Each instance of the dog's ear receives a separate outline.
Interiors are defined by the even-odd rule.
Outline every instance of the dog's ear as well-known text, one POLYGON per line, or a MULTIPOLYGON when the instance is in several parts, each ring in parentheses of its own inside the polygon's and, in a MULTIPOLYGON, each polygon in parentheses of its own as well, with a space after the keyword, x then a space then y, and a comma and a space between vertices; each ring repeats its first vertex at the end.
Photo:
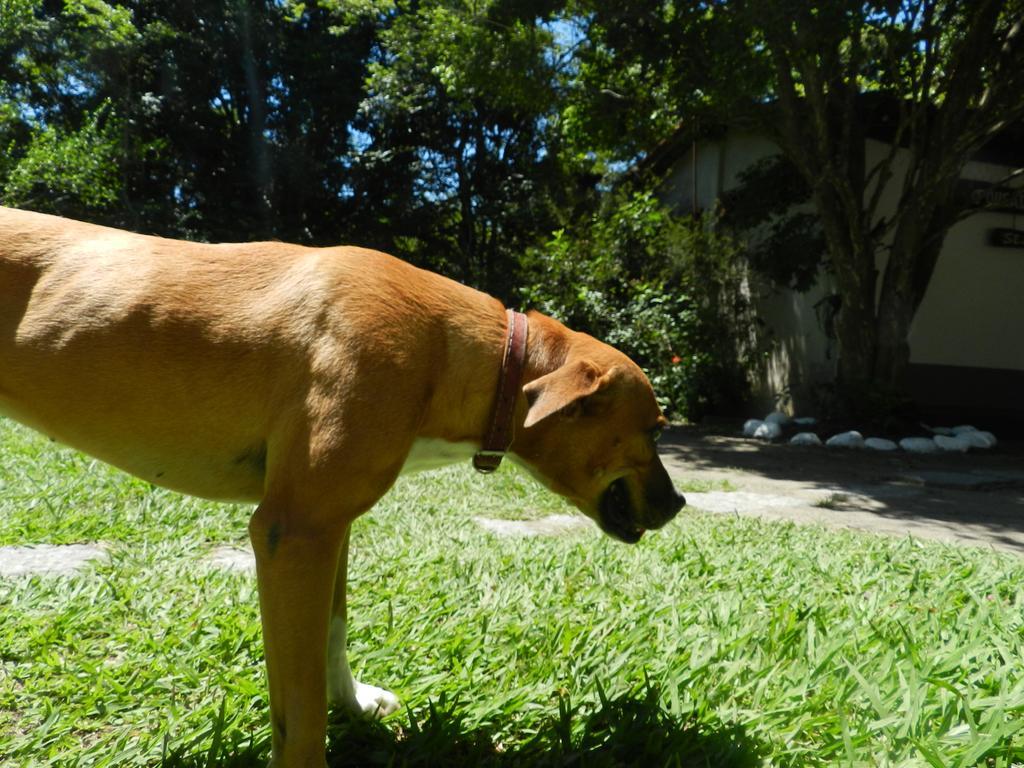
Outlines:
POLYGON ((584 401, 604 389, 611 380, 611 372, 604 373, 592 362, 585 360, 579 360, 562 365, 557 369, 525 385, 523 389, 529 407, 524 425, 527 428, 556 413, 572 415, 582 409, 584 401))

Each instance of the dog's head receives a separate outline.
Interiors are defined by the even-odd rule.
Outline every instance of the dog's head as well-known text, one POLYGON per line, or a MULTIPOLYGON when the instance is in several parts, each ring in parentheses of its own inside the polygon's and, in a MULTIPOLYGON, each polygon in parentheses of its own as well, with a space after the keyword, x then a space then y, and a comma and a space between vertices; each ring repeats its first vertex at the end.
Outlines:
POLYGON ((526 413, 522 431, 516 438, 512 450, 545 485, 569 499, 611 536, 632 544, 640 539, 645 530, 659 528, 672 519, 685 504, 685 498, 677 492, 658 455, 655 444, 666 423, 647 377, 628 357, 584 334, 572 334, 573 339, 563 363, 524 385, 526 413))

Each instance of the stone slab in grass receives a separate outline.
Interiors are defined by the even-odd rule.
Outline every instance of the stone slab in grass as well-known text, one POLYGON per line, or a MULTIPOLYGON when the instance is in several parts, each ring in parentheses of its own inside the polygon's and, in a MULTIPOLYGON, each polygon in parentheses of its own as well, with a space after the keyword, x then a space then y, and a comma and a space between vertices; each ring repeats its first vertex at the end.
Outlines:
POLYGON ((0 578, 4 578, 29 575, 70 575, 83 569, 91 563, 98 560, 106 560, 108 556, 102 543, 98 543, 85 544, 14 546, 0 546, 0 578))
POLYGON ((207 555, 203 559, 205 563, 219 569, 240 572, 255 572, 255 558, 251 549, 225 545, 216 547, 207 555))
POLYGON ((582 516, 561 514, 555 514, 543 518, 531 520, 510 520, 476 517, 472 518, 479 526, 496 535, 513 537, 522 536, 558 536, 589 528, 594 525, 591 521, 582 516))

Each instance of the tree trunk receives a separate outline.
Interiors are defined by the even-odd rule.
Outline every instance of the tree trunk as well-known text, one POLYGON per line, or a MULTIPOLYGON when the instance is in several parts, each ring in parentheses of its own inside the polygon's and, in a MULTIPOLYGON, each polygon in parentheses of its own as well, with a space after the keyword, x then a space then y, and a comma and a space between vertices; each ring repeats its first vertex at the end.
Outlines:
MULTIPOLYGON (((851 210, 850 200, 836 195, 826 183, 815 187, 815 202, 828 243, 833 272, 842 301, 835 323, 840 356, 836 384, 841 403, 851 414, 889 406, 906 396, 910 358, 909 331, 929 284, 956 207, 954 192, 960 166, 954 166, 943 175, 926 168, 926 178, 938 178, 902 211, 893 236, 888 260, 879 286, 875 260, 877 240, 861 216, 863 210, 851 210)), ((863 173, 863 167, 851 167, 852 173, 863 173)))
POLYGON ((877 356, 875 364, 875 381, 877 386, 893 394, 905 393, 907 385, 907 374, 910 356, 910 348, 908 338, 913 316, 909 303, 901 299, 886 303, 886 311, 880 312, 877 323, 878 337, 877 356))
POLYGON ((856 401, 862 399, 872 386, 878 347, 878 336, 873 307, 865 302, 851 300, 853 293, 841 290, 842 301, 836 320, 836 331, 839 348, 837 379, 838 390, 843 400, 856 401))
POLYGON ((939 257, 947 233, 952 184, 948 184, 950 188, 947 198, 927 212, 916 212, 905 218, 895 235, 879 298, 878 331, 878 357, 875 368, 877 381, 892 392, 900 393, 906 390, 910 354, 909 335, 911 324, 924 297, 939 257))
POLYGON ((878 341, 875 308, 875 279, 874 252, 869 238, 863 229, 855 212, 849 210, 825 183, 814 188, 814 198, 826 239, 832 269, 841 301, 836 319, 836 333, 839 349, 839 360, 837 374, 837 393, 840 399, 839 406, 845 410, 855 409, 873 384, 878 341))

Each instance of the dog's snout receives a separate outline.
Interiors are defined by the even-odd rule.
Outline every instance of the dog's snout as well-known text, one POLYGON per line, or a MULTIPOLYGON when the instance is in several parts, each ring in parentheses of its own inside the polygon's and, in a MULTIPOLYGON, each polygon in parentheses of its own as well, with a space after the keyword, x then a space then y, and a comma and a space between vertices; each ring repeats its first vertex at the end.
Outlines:
POLYGON ((673 487, 674 499, 672 503, 670 512, 671 516, 674 516, 685 507, 686 503, 685 496, 673 487))
POLYGON ((648 508, 646 527, 651 528, 659 528, 671 521, 686 504, 686 499, 665 476, 667 482, 661 483, 648 494, 648 508))
POLYGON ((662 506, 662 513, 664 518, 663 525, 673 519, 686 504, 685 496, 673 487, 670 490, 665 502, 662 506))

